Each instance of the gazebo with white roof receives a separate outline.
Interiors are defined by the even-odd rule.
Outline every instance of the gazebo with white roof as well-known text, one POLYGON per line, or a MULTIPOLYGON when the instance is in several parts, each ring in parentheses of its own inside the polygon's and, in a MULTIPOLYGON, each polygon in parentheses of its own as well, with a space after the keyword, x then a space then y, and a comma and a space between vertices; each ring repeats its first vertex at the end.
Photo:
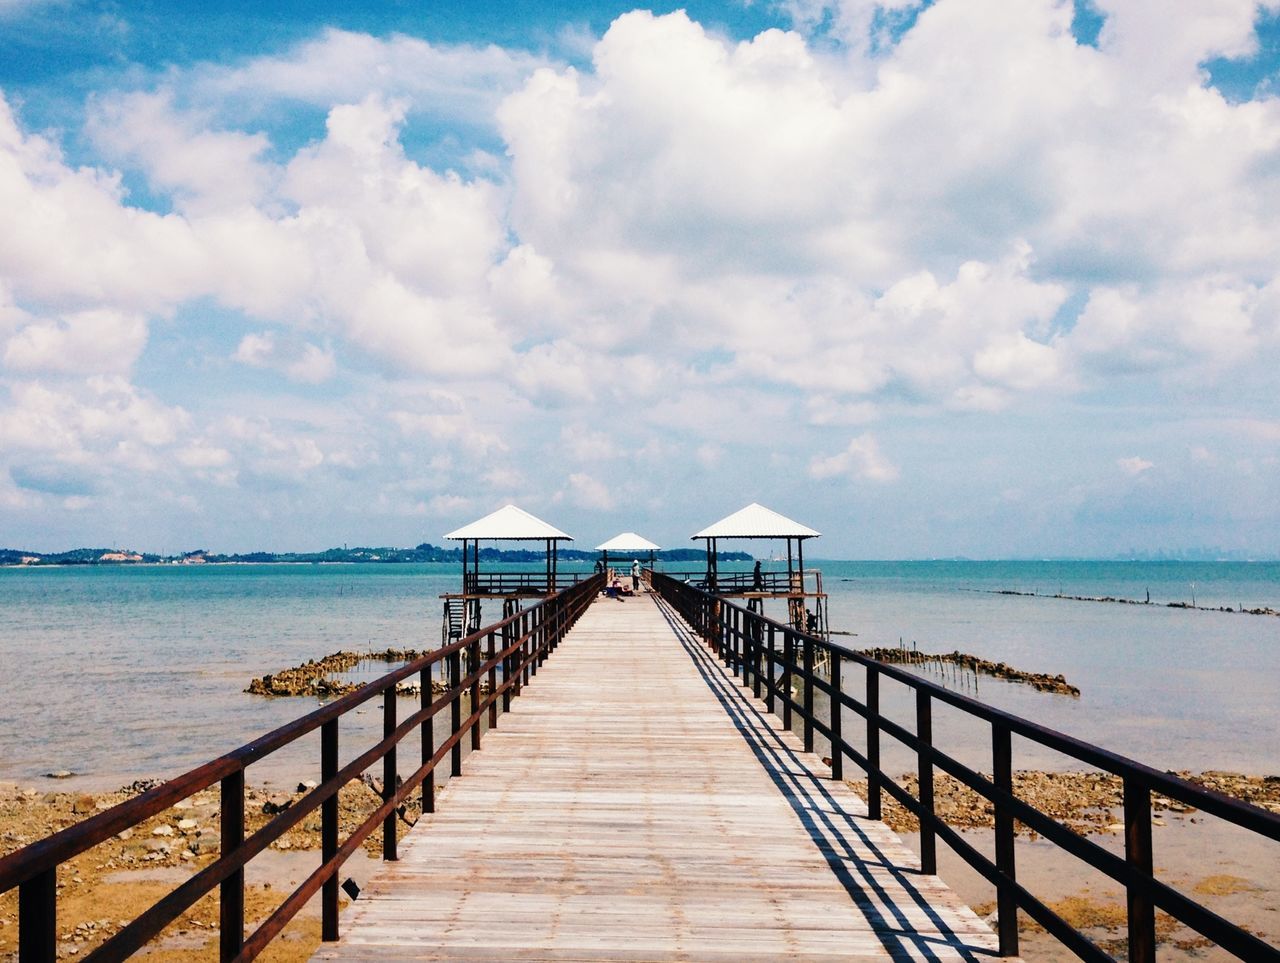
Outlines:
POLYGON ((444 593, 443 642, 479 628, 481 623, 481 599, 503 599, 503 618, 519 610, 520 598, 541 598, 555 593, 557 578, 557 548, 560 541, 573 541, 570 535, 513 505, 508 504, 495 512, 446 534, 444 539, 462 542, 463 573, 461 593, 444 593), (543 542, 546 547, 546 572, 497 572, 480 574, 480 541, 502 541, 543 542))
POLYGON ((648 553, 650 569, 654 563, 654 553, 661 548, 649 540, 633 532, 624 532, 596 547, 602 554, 603 567, 607 570, 610 551, 625 554, 648 553))
POLYGON ((573 541, 572 536, 515 506, 509 504, 498 510, 446 534, 445 540, 462 541, 463 567, 463 597, 508 597, 516 595, 550 595, 556 591, 557 551, 559 541, 573 541), (527 573, 494 573, 482 580, 479 569, 479 545, 480 541, 541 541, 546 545, 546 565, 545 580, 540 582, 527 573))
POLYGON ((815 598, 817 630, 825 631, 825 598, 819 573, 815 592, 808 591, 805 582, 803 544, 807 539, 819 537, 821 533, 755 502, 693 534, 692 540, 706 540, 707 552, 705 585, 707 589, 720 595, 747 598, 750 607, 758 611, 765 597, 784 597, 788 599, 791 621, 802 628, 813 628, 805 604, 807 598, 815 598), (723 539, 783 539, 786 543, 787 570, 785 574, 759 571, 759 562, 755 572, 719 575, 717 564, 718 542, 723 539))

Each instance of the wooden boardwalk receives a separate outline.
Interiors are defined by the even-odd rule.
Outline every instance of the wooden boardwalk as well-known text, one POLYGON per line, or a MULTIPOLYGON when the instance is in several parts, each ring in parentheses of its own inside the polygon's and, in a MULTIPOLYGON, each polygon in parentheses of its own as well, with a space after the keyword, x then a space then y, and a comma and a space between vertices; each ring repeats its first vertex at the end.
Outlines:
POLYGON ((810 959, 976 960, 997 956, 995 935, 938 878, 918 873, 918 861, 885 825, 866 819, 864 804, 739 687, 670 610, 649 596, 594 603, 483 744, 439 796, 437 812, 424 817, 402 843, 399 862, 385 864, 341 919, 343 941, 323 946, 314 960, 492 959, 529 960, 743 960, 810 959))

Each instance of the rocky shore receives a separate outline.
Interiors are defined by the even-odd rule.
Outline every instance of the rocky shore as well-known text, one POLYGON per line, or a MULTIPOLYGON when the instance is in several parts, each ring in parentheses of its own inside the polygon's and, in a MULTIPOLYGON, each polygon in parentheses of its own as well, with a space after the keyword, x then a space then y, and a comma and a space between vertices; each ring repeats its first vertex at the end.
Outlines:
MULTIPOLYGON (((1120 809, 1123 803, 1123 786, 1120 777, 1094 772, 1016 771, 1012 777, 1016 797, 1082 835, 1122 833, 1120 809)), ((934 780, 935 812, 950 825, 959 829, 994 827, 994 808, 986 799, 947 774, 938 773, 934 780)), ((1258 776, 1218 771, 1195 773, 1183 771, 1175 774, 1203 787, 1243 800, 1280 814, 1280 775, 1258 776)), ((1157 826, 1171 819, 1197 822, 1197 809, 1155 793, 1153 797, 1153 820, 1157 826)), ((898 833, 919 832, 918 818, 885 793, 882 797, 882 819, 898 833)), ((894 780, 914 796, 919 794, 917 776, 908 772, 894 780)), ((865 799, 866 780, 849 780, 849 784, 865 799)), ((1020 823, 1015 823, 1016 832, 1034 839, 1039 835, 1020 823)))
MULTIPOLYGON (((59 958, 73 958, 91 951, 188 876, 214 861, 219 853, 219 793, 216 786, 195 795, 147 821, 104 842, 61 867, 58 874, 59 908, 59 958)), ((0 785, 0 857, 135 796, 156 784, 146 779, 111 793, 43 792, 33 788, 0 785)), ((165 960, 217 960, 217 893, 202 899, 170 927, 176 942, 165 947, 165 960)), ((311 786, 300 783, 293 792, 251 787, 246 793, 246 834, 253 833, 302 796, 311 786)), ((350 783, 339 795, 340 838, 345 838, 381 804, 376 780, 350 783)), ((250 871, 246 914, 251 924, 272 912, 289 891, 288 881, 278 873, 250 871)), ((319 926, 311 913, 289 925, 288 935, 260 959, 284 961, 307 960, 319 942, 319 926)), ((268 853, 253 862, 255 868, 276 858, 278 867, 291 852, 320 849, 320 814, 316 812, 271 844, 268 853)), ((16 960, 17 890, 0 895, 0 963, 16 960)), ((418 792, 399 816, 406 828, 420 815, 418 792)), ((381 825, 364 842, 364 851, 373 858, 381 854, 381 825)), ((315 867, 313 861, 306 860, 306 873, 315 867)))
POLYGON ((1064 676, 1033 672, 1017 669, 1002 662, 993 662, 968 653, 956 651, 948 653, 929 653, 903 647, 875 647, 861 650, 857 653, 884 663, 906 665, 928 669, 948 665, 954 666, 963 671, 987 676, 1009 682, 1028 685, 1039 691, 1079 697, 1080 690, 1066 681, 1064 676))

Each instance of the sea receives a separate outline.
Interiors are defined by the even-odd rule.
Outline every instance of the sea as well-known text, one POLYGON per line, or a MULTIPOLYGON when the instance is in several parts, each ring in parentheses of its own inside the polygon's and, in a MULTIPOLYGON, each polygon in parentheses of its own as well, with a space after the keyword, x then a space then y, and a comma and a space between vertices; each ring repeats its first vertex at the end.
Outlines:
MULTIPOLYGON (((57 788, 111 789, 141 778, 169 778, 316 708, 316 699, 255 697, 244 692, 251 679, 340 650, 429 649, 441 644, 442 594, 459 589, 460 569, 454 564, 167 565, 0 568, 0 781, 50 785, 46 773, 72 772, 57 788)), ((930 653, 962 651, 1029 671, 1061 674, 1081 691, 1079 697, 1041 693, 1020 685, 933 668, 919 671, 956 691, 1162 769, 1280 774, 1280 617, 1216 609, 1280 608, 1280 563, 1031 561, 809 561, 821 573, 835 639, 851 648, 902 646, 930 653), (1072 600, 1061 596, 1117 597, 1152 602, 1141 605, 1072 600)), ((934 717, 938 742, 989 770, 989 732, 944 711, 934 717)), ((282 783, 316 774, 317 738, 305 740, 251 770, 250 781, 282 783)), ((380 731, 381 715, 374 703, 344 723, 343 756, 352 756, 380 731)), ((1016 768, 1079 768, 1077 763, 1020 741, 1015 746, 1016 768)), ((908 692, 884 694, 886 710, 911 718, 908 692)), ((371 679, 388 669, 384 663, 366 663, 354 671, 371 679)), ((588 574, 590 564, 561 564, 561 572, 588 574)))

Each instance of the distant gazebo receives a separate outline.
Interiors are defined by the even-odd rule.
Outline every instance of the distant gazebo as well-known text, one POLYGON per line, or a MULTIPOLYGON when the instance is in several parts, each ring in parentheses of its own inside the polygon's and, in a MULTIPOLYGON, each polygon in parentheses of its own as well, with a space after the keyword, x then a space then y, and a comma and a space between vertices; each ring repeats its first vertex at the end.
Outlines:
POLYGON ((822 588, 821 573, 815 570, 812 591, 806 581, 803 550, 805 540, 821 536, 819 532, 755 502, 693 534, 691 540, 705 540, 707 552, 704 584, 707 590, 722 596, 746 598, 751 609, 761 611, 764 598, 783 598, 787 600, 790 621, 799 628, 818 633, 826 632, 826 595, 822 588), (787 572, 763 572, 758 561, 754 572, 719 573, 717 559, 719 540, 760 539, 785 540, 787 572), (809 599, 814 601, 814 612, 808 609, 809 599))
POLYGON ((656 551, 661 550, 659 546, 645 538, 633 532, 624 532, 598 546, 597 550, 601 551, 603 567, 607 572, 609 561, 609 553, 613 552, 621 554, 647 554, 650 569, 654 566, 656 551))
POLYGON ((465 612, 465 627, 469 632, 479 628, 481 599, 504 599, 504 616, 516 610, 520 599, 544 597, 555 593, 557 584, 558 544, 562 541, 572 541, 572 536, 514 505, 509 505, 447 534, 444 539, 462 542, 463 571, 461 593, 446 593, 444 637, 461 637, 465 612), (482 541, 544 542, 547 561, 544 572, 480 572, 480 545, 482 541))

